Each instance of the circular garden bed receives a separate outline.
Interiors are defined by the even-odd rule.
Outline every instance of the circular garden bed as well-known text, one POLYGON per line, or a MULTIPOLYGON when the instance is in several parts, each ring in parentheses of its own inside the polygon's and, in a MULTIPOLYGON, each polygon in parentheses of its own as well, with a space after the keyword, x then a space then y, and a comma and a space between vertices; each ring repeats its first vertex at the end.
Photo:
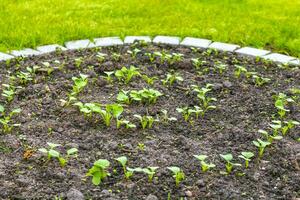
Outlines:
POLYGON ((154 45, 141 42, 130 45, 69 51, 60 51, 35 57, 19 58, 0 63, 0 79, 2 95, 0 99, 0 155, 0 198, 5 199, 64 199, 77 193, 78 200, 83 193, 85 199, 261 199, 292 199, 300 196, 299 174, 300 150, 299 135, 300 71, 297 67, 279 65, 257 58, 244 57, 231 53, 177 46, 154 45))

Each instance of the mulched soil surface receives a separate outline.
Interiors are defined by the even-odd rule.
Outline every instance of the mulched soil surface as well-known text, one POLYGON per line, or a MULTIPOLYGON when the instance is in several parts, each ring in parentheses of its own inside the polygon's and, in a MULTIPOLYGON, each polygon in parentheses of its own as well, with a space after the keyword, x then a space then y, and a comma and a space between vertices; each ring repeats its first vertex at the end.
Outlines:
MULTIPOLYGON (((277 118, 273 95, 282 92, 291 96, 290 88, 300 88, 300 70, 296 68, 285 69, 273 63, 268 63, 230 53, 218 52, 210 52, 200 49, 196 52, 189 48, 164 45, 136 45, 141 51, 134 60, 127 52, 134 46, 127 46, 59 52, 0 63, 0 84, 9 83, 8 75, 36 65, 43 66, 42 62, 49 62, 51 66, 59 66, 55 60, 65 64, 63 70, 55 69, 49 76, 45 70, 38 70, 35 79, 17 91, 16 98, 9 104, 5 104, 5 97, 0 97, 0 104, 6 105, 7 109, 22 108, 22 113, 14 117, 12 121, 22 124, 10 133, 0 133, 0 199, 53 199, 58 196, 65 199, 69 190, 75 188, 83 193, 86 199, 120 199, 141 200, 155 196, 159 199, 167 199, 169 193, 172 199, 184 198, 189 199, 291 199, 300 197, 300 184, 299 167, 300 157, 299 128, 294 128, 282 140, 274 142, 266 151, 262 159, 253 158, 248 169, 240 166, 227 176, 219 172, 225 170, 225 163, 218 154, 232 153, 236 162, 245 163, 237 156, 243 151, 253 151, 257 156, 257 149, 251 142, 262 137, 256 130, 261 129, 269 130, 269 123, 277 118), (138 128, 130 130, 124 128, 116 129, 114 120, 108 129, 97 115, 89 120, 82 115, 75 106, 63 107, 60 100, 66 99, 73 86, 72 76, 78 77, 80 73, 89 75, 89 85, 79 94, 78 99, 83 102, 95 102, 107 104, 116 102, 116 96, 121 89, 128 90, 150 88, 141 77, 136 77, 127 85, 121 83, 115 78, 111 85, 103 77, 105 71, 110 71, 131 65, 138 67, 141 73, 150 76, 157 76, 158 80, 151 87, 164 94, 152 105, 144 105, 140 103, 134 103, 125 106, 123 117, 135 123, 138 128), (215 84, 208 96, 218 98, 213 104, 218 107, 191 123, 184 121, 180 113, 176 112, 177 107, 199 105, 196 94, 188 91, 191 85, 203 87, 208 83, 215 84), (64 154, 69 147, 78 147, 78 159, 71 159, 63 169, 55 159, 46 163, 46 158, 36 149, 48 146, 46 142, 61 144, 58 150, 64 154), (149 183, 145 174, 139 173, 134 174, 131 180, 125 180, 120 165, 113 159, 121 156, 127 156, 129 161, 128 166, 133 167, 159 166, 153 183, 149 183), (97 159, 109 159, 111 176, 98 186, 93 185, 90 177, 86 177, 87 171, 97 159), (162 123, 154 123, 153 128, 143 130, 133 114, 157 116, 163 108, 167 110, 170 116, 178 118, 178 122, 162 123), (184 60, 174 64, 160 63, 158 59, 152 64, 144 53, 162 50, 184 54, 184 60), (270 82, 260 87, 255 86, 254 82, 243 75, 239 78, 234 77, 235 64, 244 66, 250 71, 255 71, 264 77, 271 78, 270 82), (206 173, 201 172, 200 163, 192 156, 196 154, 205 154, 209 156, 208 161, 215 164, 216 168, 206 173), (187 178, 177 188, 168 166, 177 166, 183 169, 187 178), (185 79, 170 86, 163 86, 160 80, 165 78, 167 73, 173 70, 177 72, 185 79), (191 63, 191 58, 199 58, 207 62, 197 71, 191 63), (220 62, 229 67, 221 74, 213 67, 220 62), (104 62, 100 63, 96 56, 98 52, 109 54, 104 62), (113 52, 122 54, 120 61, 114 61, 111 56, 113 52), (75 58, 84 58, 80 68, 75 67, 75 58), (33 154, 23 156, 33 149, 33 154), (144 150, 137 147, 144 143, 144 150)), ((295 104, 289 105, 287 119, 300 120, 299 100, 295 104)))

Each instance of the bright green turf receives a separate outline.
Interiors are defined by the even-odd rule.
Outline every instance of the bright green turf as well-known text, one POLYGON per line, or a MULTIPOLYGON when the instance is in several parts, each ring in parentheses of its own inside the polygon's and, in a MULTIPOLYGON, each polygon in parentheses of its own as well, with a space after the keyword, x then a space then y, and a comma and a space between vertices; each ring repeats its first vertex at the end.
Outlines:
POLYGON ((211 39, 216 41, 229 42, 274 50, 280 52, 300 57, 300 0, 294 0, 171 0, 49 0, 1 0, 0 5, 0 51, 5 51, 9 49, 17 49, 25 47, 34 47, 38 45, 54 43, 62 43, 69 40, 99 37, 104 36, 147 35, 153 36, 160 34, 182 36, 194 36, 211 39))

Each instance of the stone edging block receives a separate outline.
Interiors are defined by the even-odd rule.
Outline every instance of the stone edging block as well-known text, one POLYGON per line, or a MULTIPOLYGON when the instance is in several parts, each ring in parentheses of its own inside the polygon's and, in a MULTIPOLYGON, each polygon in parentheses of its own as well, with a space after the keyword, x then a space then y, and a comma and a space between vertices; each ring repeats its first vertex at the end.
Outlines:
POLYGON ((259 49, 254 48, 250 47, 244 47, 242 48, 237 50, 234 52, 241 54, 251 56, 259 57, 264 56, 270 53, 270 51, 259 49))
POLYGON ((95 47, 95 44, 89 40, 87 39, 83 40, 78 40, 66 42, 65 45, 66 48, 72 50, 77 49, 90 48, 95 47))
POLYGON ((223 51, 232 52, 241 47, 238 45, 226 43, 216 42, 215 42, 211 44, 210 43, 209 48, 211 48, 223 51))
POLYGON ((10 54, 17 57, 18 56, 26 57, 28 56, 39 55, 43 52, 40 52, 36 50, 30 48, 26 48, 22 50, 14 50, 10 52, 10 54))
POLYGON ((151 38, 148 36, 126 36, 124 40, 124 44, 131 44, 135 42, 133 41, 144 41, 148 43, 152 42, 151 41, 151 38))
POLYGON ((179 37, 171 36, 157 36, 153 39, 153 43, 160 44, 178 45, 180 44, 180 39, 179 37))
POLYGON ((197 38, 191 37, 187 37, 185 38, 184 38, 182 42, 181 41, 180 45, 187 46, 202 48, 208 48, 208 46, 213 42, 210 40, 197 38))
POLYGON ((8 60, 14 58, 14 56, 8 54, 2 53, 0 51, 0 61, 8 60))
POLYGON ((291 61, 296 60, 296 58, 281 54, 275 53, 271 53, 273 54, 269 54, 265 56, 262 57, 265 59, 270 60, 275 62, 279 62, 285 64, 290 62, 291 61))
POLYGON ((123 41, 118 37, 104 37, 102 38, 95 38, 94 41, 96 47, 114 46, 119 45, 123 45, 123 41))
POLYGON ((56 49, 62 49, 60 50, 64 51, 68 49, 64 47, 57 44, 54 44, 50 45, 38 46, 36 49, 41 52, 44 53, 48 53, 56 51, 56 49))

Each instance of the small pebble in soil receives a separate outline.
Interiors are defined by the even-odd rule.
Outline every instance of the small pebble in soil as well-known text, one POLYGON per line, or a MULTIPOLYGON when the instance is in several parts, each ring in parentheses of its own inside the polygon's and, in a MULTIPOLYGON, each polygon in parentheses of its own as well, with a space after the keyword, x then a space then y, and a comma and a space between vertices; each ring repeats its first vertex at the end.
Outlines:
POLYGON ((67 195, 67 199, 70 200, 84 200, 84 195, 78 190, 74 188, 72 188, 68 191, 67 195))
POLYGON ((147 200, 158 200, 158 199, 155 195, 151 194, 147 196, 146 199, 147 200))
POLYGON ((192 192, 188 190, 189 191, 185 191, 185 195, 188 197, 192 197, 193 195, 193 193, 192 192))

